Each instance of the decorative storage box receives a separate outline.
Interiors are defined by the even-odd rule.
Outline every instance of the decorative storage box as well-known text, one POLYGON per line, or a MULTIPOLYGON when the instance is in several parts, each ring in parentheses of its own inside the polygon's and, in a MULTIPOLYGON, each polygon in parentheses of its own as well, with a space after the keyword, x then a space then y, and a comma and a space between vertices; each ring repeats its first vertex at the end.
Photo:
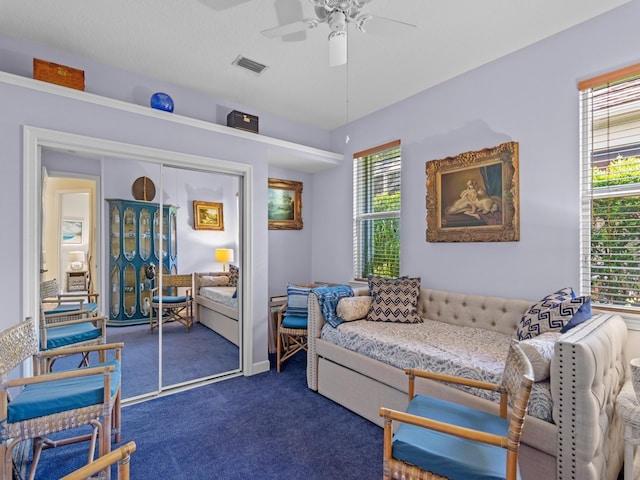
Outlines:
POLYGON ((252 132, 258 133, 259 129, 257 116, 248 114, 234 110, 227 115, 227 126, 252 132))
POLYGON ((84 91, 85 87, 84 71, 66 66, 34 58, 33 63, 33 78, 39 80, 84 91))

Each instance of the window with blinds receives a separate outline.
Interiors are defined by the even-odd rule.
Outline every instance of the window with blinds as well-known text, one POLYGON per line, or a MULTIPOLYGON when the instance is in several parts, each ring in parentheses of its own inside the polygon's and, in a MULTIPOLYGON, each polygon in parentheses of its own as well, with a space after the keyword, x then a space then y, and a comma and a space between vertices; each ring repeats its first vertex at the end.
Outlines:
POLYGON ((581 104, 581 276, 582 292, 591 295, 593 303, 601 306, 631 310, 640 310, 640 64, 583 82, 579 85, 581 104))
POLYGON ((353 183, 353 247, 354 279, 364 280, 370 275, 385 277, 398 277, 400 270, 400 221, 401 199, 401 167, 400 140, 354 154, 353 183))

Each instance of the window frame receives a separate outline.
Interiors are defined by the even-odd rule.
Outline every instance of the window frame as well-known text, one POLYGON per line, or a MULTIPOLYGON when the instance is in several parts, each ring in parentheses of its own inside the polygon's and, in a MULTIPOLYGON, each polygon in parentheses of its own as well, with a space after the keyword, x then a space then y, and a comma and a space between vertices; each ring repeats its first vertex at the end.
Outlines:
POLYGON ((365 257, 371 259, 375 254, 375 245, 374 232, 367 233, 368 241, 362 238, 363 225, 371 221, 397 219, 397 225, 394 231, 397 235, 397 253, 384 257, 393 265, 388 269, 392 272, 387 274, 382 273, 376 276, 392 277, 399 276, 400 268, 400 234, 402 168, 401 155, 401 143, 399 139, 382 145, 353 154, 353 276, 355 281, 364 281, 368 278, 362 273, 373 274, 373 269, 365 268, 365 257), (388 193, 389 189, 399 194, 397 209, 379 212, 373 212, 375 193, 388 193), (381 173, 384 177, 382 181, 384 185, 381 192, 374 189, 375 177, 379 177, 381 172, 371 173, 373 164, 380 161, 389 162, 381 173), (365 177, 364 168, 366 164, 369 168, 369 182, 365 185, 365 177), (380 160, 377 156, 394 153, 397 152, 394 156, 380 160), (384 175, 393 170, 392 176, 397 178, 389 184, 389 175, 384 175), (363 192, 363 186, 367 188, 363 192))
MULTIPOLYGON (((615 279, 601 288, 608 296, 609 301, 599 301, 594 289, 593 246, 593 222, 602 222, 601 217, 594 218, 594 201, 606 199, 617 199, 640 196, 640 172, 635 168, 629 171, 636 177, 634 182, 594 187, 594 169, 619 158, 640 158, 640 89, 630 97, 625 97, 624 101, 637 102, 639 104, 625 110, 619 98, 614 97, 617 87, 631 88, 629 82, 640 80, 640 63, 583 81, 578 84, 580 107, 580 278, 580 287, 582 295, 592 295, 592 303, 600 309, 635 314, 640 314, 640 301, 629 301, 631 292, 615 295, 615 279), (616 121, 625 116, 625 121, 632 127, 623 136, 616 132, 616 121), (598 104, 598 94, 607 95, 607 103, 603 105, 598 104), (599 112, 606 112, 606 121, 602 121, 602 115, 598 116, 599 112), (632 118, 638 119, 636 127, 632 118), (622 300, 617 297, 627 297, 622 300)), ((623 280, 633 279, 633 267, 628 267, 623 280)), ((612 224, 611 220, 621 218, 608 216, 606 226, 612 224)), ((616 254, 609 251, 605 259, 615 258, 616 254)), ((624 219, 631 218, 635 211, 631 211, 624 219)))

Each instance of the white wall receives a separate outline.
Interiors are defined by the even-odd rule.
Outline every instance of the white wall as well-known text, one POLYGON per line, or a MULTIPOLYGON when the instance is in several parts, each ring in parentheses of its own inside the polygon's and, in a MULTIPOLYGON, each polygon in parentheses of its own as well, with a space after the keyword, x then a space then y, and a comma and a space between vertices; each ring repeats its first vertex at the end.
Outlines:
POLYGON ((313 248, 312 277, 344 281, 352 279, 351 212, 352 153, 397 139, 402 140, 402 163, 401 274, 422 276, 422 284, 431 288, 536 300, 553 290, 567 286, 579 287, 579 113, 577 81, 640 61, 637 38, 637 22, 640 17, 640 0, 634 2, 416 95, 349 125, 350 142, 345 145, 345 129, 332 132, 332 150, 344 152, 345 160, 340 167, 313 176, 313 248), (507 141, 520 142, 520 241, 500 243, 426 243, 426 162, 501 144, 507 141))

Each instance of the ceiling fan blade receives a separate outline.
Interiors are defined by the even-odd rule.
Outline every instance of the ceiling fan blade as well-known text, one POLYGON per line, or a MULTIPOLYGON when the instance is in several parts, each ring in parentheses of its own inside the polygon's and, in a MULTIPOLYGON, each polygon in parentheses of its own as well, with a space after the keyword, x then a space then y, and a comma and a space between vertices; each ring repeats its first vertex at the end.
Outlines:
POLYGON ((369 20, 364 22, 361 29, 368 34, 384 36, 393 36, 400 35, 407 32, 413 31, 412 29, 416 28, 416 25, 408 23, 403 21, 391 19, 386 17, 371 15, 369 20))
POLYGON ((269 38, 274 38, 289 35, 303 31, 310 27, 309 26, 308 21, 302 20, 291 23, 268 29, 261 31, 262 34, 269 38))
POLYGON ((219 11, 225 10, 239 5, 250 1, 252 0, 198 0, 203 4, 208 7, 214 10, 219 11))
MULTIPOLYGON (((274 5, 279 25, 287 25, 304 19, 304 15, 302 3, 302 0, 276 0, 274 5)), ((306 32, 303 30, 282 36, 282 41, 287 42, 291 42, 304 41, 306 38, 306 32)))

